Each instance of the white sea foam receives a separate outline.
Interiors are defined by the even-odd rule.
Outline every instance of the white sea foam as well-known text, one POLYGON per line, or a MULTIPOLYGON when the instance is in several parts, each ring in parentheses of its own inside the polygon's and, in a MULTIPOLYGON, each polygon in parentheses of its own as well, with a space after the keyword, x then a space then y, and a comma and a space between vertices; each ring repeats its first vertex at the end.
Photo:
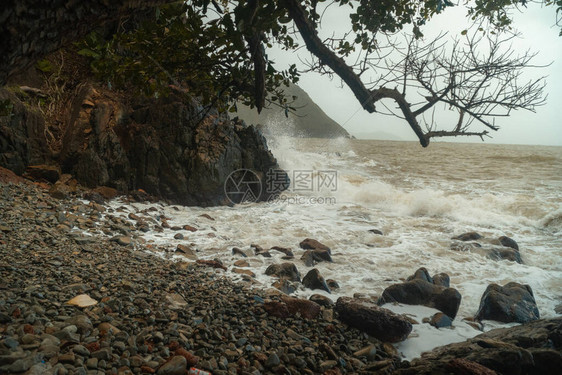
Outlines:
MULTIPOLYGON (((198 250, 198 257, 204 259, 221 258, 230 268, 237 258, 230 252, 234 245, 252 255, 250 244, 256 243, 266 249, 275 245, 292 248, 295 254, 295 262, 303 277, 309 269, 299 259, 303 253, 298 244, 306 237, 314 238, 332 247, 334 263, 319 263, 316 267, 326 279, 335 279, 342 287, 331 294, 320 292, 335 300, 340 296, 350 296, 358 292, 378 296, 386 287, 407 277, 420 267, 425 267, 432 273, 447 272, 451 278, 451 286, 457 288, 463 297, 454 329, 436 329, 426 324, 415 327, 416 336, 397 346, 408 359, 432 348, 422 343, 431 342, 432 347, 466 338, 479 333, 460 320, 476 313, 481 296, 488 284, 515 281, 532 286, 541 317, 555 316, 554 307, 562 302, 562 240, 560 235, 562 211, 562 187, 555 171, 560 151, 552 150, 554 160, 528 157, 533 164, 544 163, 541 168, 523 172, 511 164, 519 159, 506 156, 502 159, 490 158, 483 147, 475 151, 464 145, 433 145, 435 155, 423 153, 421 149, 409 150, 416 145, 346 140, 301 140, 279 137, 271 145, 280 165, 290 173, 297 171, 337 171, 337 190, 295 191, 294 187, 284 194, 290 197, 335 197, 335 204, 292 204, 288 201, 208 208, 153 205, 158 210, 150 216, 165 215, 171 225, 194 225, 199 231, 187 235, 185 240, 173 240, 174 231, 143 233, 147 243, 174 249, 178 243, 189 244, 198 250), (505 261, 493 261, 475 253, 450 250, 451 237, 467 231, 476 231, 491 239, 505 234, 518 240, 524 264, 505 261), (368 232, 374 228, 382 230, 382 236, 368 232), (204 218, 201 214, 209 214, 215 221, 204 218), (462 151, 463 159, 453 160, 462 151)), ((263 273, 269 264, 282 262, 282 254, 272 251, 273 258, 253 257, 248 258, 260 287, 269 288, 274 280, 263 273)), ((130 212, 140 212, 152 205, 133 204, 126 207, 130 212)), ((295 295, 306 297, 319 292, 300 288, 295 295)), ((424 308, 417 307, 412 310, 422 318, 430 315, 424 308)), ((492 155, 512 152, 489 145, 492 155)), ((110 205, 115 209, 123 204, 115 200, 110 205)), ((127 217, 127 210, 119 215, 127 217)), ((227 271, 234 278, 241 277, 227 271)))

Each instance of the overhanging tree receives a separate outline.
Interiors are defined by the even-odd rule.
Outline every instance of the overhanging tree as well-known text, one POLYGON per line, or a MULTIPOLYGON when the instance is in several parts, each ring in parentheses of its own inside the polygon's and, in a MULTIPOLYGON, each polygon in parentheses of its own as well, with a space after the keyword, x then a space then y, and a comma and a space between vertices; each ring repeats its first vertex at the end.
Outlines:
MULTIPOLYGON (((379 1, 353 0, 284 0, 276 1, 244 0, 240 1, 194 0, 156 9, 155 17, 144 21, 132 31, 117 34, 108 42, 82 45, 81 53, 94 57, 93 66, 99 74, 113 82, 133 81, 150 94, 186 87, 193 94, 200 96, 205 103, 225 108, 239 101, 256 106, 259 112, 265 105, 274 104, 286 107, 290 104, 279 89, 280 84, 297 81, 299 73, 294 65, 280 72, 267 57, 267 48, 276 45, 288 50, 296 50, 300 39, 315 59, 309 64, 309 70, 337 76, 350 88, 365 110, 375 112, 389 100, 395 103, 390 112, 405 119, 425 148, 431 138, 447 136, 486 136, 489 130, 498 130, 495 118, 507 116, 515 109, 533 110, 544 102, 544 82, 540 79, 523 82, 520 77, 525 69, 531 67, 532 53, 515 54, 504 47, 511 42, 513 35, 502 33, 510 25, 509 8, 526 5, 527 1, 511 0, 477 1, 467 6, 471 17, 476 21, 486 20, 491 25, 482 31, 468 32, 448 46, 443 36, 426 44, 421 43, 423 27, 435 14, 445 11, 454 4, 447 0, 385 0, 379 1), (321 38, 317 30, 321 20, 321 11, 329 6, 349 7, 349 33, 339 37, 321 38), (453 123, 440 124, 435 121, 433 114, 439 104, 445 105, 459 115, 453 123), (410 28, 411 36, 404 44, 396 44, 394 36, 406 28, 410 28), (487 46, 479 53, 482 44, 487 46)), ((562 8, 562 0, 540 2, 555 7, 558 15, 562 8)))

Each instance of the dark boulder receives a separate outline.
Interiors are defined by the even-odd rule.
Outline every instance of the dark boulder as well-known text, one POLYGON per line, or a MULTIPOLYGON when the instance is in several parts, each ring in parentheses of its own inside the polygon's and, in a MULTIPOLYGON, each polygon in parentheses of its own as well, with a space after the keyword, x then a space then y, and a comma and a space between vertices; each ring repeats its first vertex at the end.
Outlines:
POLYGON ((519 251, 512 248, 505 247, 503 248, 493 248, 487 250, 487 257, 493 260, 507 260, 515 262, 522 264, 523 263, 519 251))
POLYGON ((51 183, 54 183, 58 181, 61 175, 60 167, 52 165, 34 165, 32 166, 27 166, 25 174, 35 180, 44 180, 51 183))
POLYGON ((456 240, 465 241, 473 241, 482 238, 482 236, 476 232, 469 232, 453 237, 452 239, 456 240))
POLYGON ((489 375, 494 374, 517 375, 529 374, 536 375, 558 375, 562 366, 562 317, 550 320, 539 320, 509 328, 495 329, 472 338, 464 342, 451 344, 438 348, 424 354, 402 368, 395 370, 392 374, 401 375, 438 374, 452 374, 489 375))
POLYGON ((336 303, 335 310, 338 314, 340 320, 350 326, 358 329, 382 341, 393 343, 402 341, 406 339, 412 330, 412 324, 405 318, 375 304, 364 300, 345 297, 340 297, 336 303))
POLYGON ((305 266, 309 267, 313 267, 315 265, 315 261, 313 253, 313 251, 309 250, 308 250, 304 252, 300 259, 304 262, 305 266))
POLYGON ((407 281, 412 281, 410 280, 418 279, 426 281, 433 284, 433 280, 428 271, 425 267, 422 267, 415 271, 415 273, 407 278, 407 281))
MULTIPOLYGON (((505 260, 513 261, 518 263, 522 263, 522 259, 518 250, 514 248, 505 246, 503 247, 496 247, 501 244, 499 240, 494 240, 482 245, 474 242, 459 242, 457 241, 452 243, 450 249, 456 251, 464 251, 478 254, 496 261, 505 260)), ((505 240, 504 243, 508 243, 505 240)))
POLYGON ((312 267, 317 263, 325 261, 329 262, 333 262, 329 251, 320 249, 313 250, 306 250, 301 257, 301 259, 307 267, 312 267))
POLYGON ((285 256, 292 258, 295 256, 291 250, 291 249, 278 246, 274 246, 270 248, 269 251, 274 250, 282 253, 286 255, 285 256))
POLYGON ((383 235, 383 232, 377 229, 369 229, 368 232, 379 235, 383 235))
POLYGON ((448 327, 452 326, 452 321, 450 317, 443 313, 435 313, 429 320, 429 324, 437 328, 448 327))
POLYGON ((333 261, 329 250, 321 249, 314 249, 316 250, 312 250, 312 254, 315 261, 318 262, 326 261, 327 262, 331 262, 333 261))
POLYGON ((427 271, 423 268, 416 271, 415 275, 411 277, 406 282, 392 285, 385 289, 381 297, 378 302, 379 305, 395 302, 413 305, 421 305, 438 309, 449 316, 452 320, 456 316, 461 300, 461 294, 455 289, 433 284, 433 283, 426 280, 431 279, 427 271))
POLYGON ((266 269, 265 274, 270 276, 274 275, 281 278, 286 278, 291 281, 300 281, 300 274, 298 270, 294 264, 289 262, 278 264, 272 264, 266 269))
POLYGON ((505 247, 509 247, 514 249, 518 251, 519 249, 517 242, 509 237, 505 236, 501 236, 498 240, 500 241, 501 245, 505 247))
POLYGON ((302 280, 302 284, 306 287, 310 289, 318 289, 323 290, 331 294, 331 291, 327 284, 325 280, 321 275, 319 271, 315 267, 306 274, 302 280))
POLYGON ((323 250, 327 250, 331 255, 331 249, 327 246, 314 239, 306 238, 306 239, 302 241, 299 245, 302 249, 309 250, 317 250, 315 249, 323 250))
POLYGON ((448 274, 444 273, 440 273, 435 275, 432 277, 434 285, 442 286, 447 288, 450 287, 450 278, 448 274))
POLYGON ((327 279, 326 282, 328 286, 329 286, 331 290, 337 289, 341 288, 340 287, 338 283, 338 282, 332 279, 327 279))
POLYGON ((511 282, 503 286, 495 284, 490 284, 485 291, 481 299, 479 308, 475 319, 482 320, 486 319, 498 321, 506 323, 513 322, 524 323, 539 319, 539 311, 535 301, 531 287, 528 285, 523 285, 515 282, 511 282))

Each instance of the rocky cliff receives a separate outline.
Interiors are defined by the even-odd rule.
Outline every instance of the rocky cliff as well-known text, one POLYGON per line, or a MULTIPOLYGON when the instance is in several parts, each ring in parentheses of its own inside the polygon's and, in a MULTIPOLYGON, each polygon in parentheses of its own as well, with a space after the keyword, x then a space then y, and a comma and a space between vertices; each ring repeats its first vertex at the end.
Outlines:
MULTIPOLYGON (((123 193, 140 188, 148 193, 176 203, 202 206, 228 204, 224 186, 229 174, 240 169, 251 169, 259 179, 263 180, 268 170, 278 168, 277 162, 267 147, 266 140, 256 128, 241 121, 232 122, 225 114, 203 107, 186 93, 179 90, 174 91, 167 97, 158 99, 133 96, 123 92, 112 91, 90 80, 76 82, 68 94, 60 97, 60 103, 53 103, 52 108, 45 108, 45 98, 38 99, 33 96, 52 96, 45 82, 37 81, 33 90, 26 86, 24 91, 18 86, 0 89, 0 102, 8 103, 9 112, 0 117, 0 165, 21 174, 32 164, 49 164, 59 167, 62 173, 70 174, 87 187, 106 186, 114 188, 123 193), (52 111, 56 112, 56 127, 53 122, 52 111)), ((268 199, 264 192, 255 194, 259 200, 268 199)))
POLYGON ((268 108, 264 108, 259 115, 256 110, 243 105, 238 105, 237 115, 248 123, 259 124, 263 126, 266 132, 299 137, 330 138, 345 137, 350 137, 349 133, 341 126, 324 112, 310 97, 304 90, 295 84, 291 84, 290 86, 284 89, 284 93, 290 102, 295 95, 295 101, 290 105, 296 109, 288 113, 286 118, 284 109, 273 105, 268 108))

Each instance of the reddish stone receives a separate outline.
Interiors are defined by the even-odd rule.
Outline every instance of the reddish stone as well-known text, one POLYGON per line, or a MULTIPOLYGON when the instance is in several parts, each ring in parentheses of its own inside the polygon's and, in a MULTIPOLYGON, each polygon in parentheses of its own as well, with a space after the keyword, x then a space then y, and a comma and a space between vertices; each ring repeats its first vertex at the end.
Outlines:
POLYGON ((26 183, 27 181, 23 178, 17 175, 12 171, 2 167, 0 167, 0 182, 5 183, 16 183, 14 184, 26 183))
POLYGON ((100 186, 93 189, 93 193, 94 192, 99 194, 106 199, 111 199, 116 197, 118 193, 119 192, 115 189, 110 187, 104 186, 100 186))
POLYGON ((142 366, 140 367, 141 373, 149 373, 151 374, 156 372, 155 370, 148 366, 142 366))
POLYGON ((309 319, 315 319, 320 313, 320 305, 308 300, 285 296, 281 296, 282 302, 276 301, 266 302, 263 307, 269 315, 275 316, 281 318, 287 318, 299 313, 302 318, 309 319))
POLYGON ((292 315, 299 313, 303 318, 308 319, 314 319, 319 315, 321 311, 321 307, 316 303, 312 301, 304 299, 294 298, 295 297, 282 296, 281 299, 286 304, 289 311, 292 315))
POLYGON ((33 334, 34 332, 34 327, 29 324, 25 324, 23 328, 24 332, 28 334, 33 334))
POLYGON ((90 352, 95 352, 101 349, 99 342, 94 342, 84 345, 90 352))
POLYGON ((198 229, 194 227, 189 225, 184 225, 183 228, 184 230, 192 232, 196 232, 197 230, 198 229))
POLYGON ((169 349, 172 351, 174 351, 180 348, 180 346, 178 342, 179 341, 171 341, 169 344, 169 349))
POLYGON ((182 348, 180 348, 175 351, 175 355, 178 356, 182 356, 186 359, 187 363, 187 367, 196 366, 199 360, 199 357, 194 355, 186 350, 182 348))
POLYGON ((286 304, 278 301, 270 301, 272 302, 268 302, 264 303, 263 307, 266 312, 270 315, 273 316, 280 318, 288 318, 290 315, 286 304))

